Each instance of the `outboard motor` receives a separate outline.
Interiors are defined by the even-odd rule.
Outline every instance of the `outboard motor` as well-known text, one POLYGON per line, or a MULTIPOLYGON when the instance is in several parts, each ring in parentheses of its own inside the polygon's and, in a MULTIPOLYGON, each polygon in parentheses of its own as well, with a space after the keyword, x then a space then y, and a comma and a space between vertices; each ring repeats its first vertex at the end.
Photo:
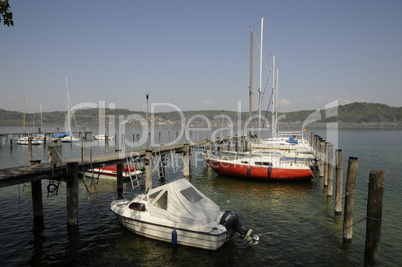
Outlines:
POLYGON ((247 228, 243 227, 240 219, 238 214, 233 211, 226 211, 222 216, 220 220, 220 224, 222 224, 227 230, 231 235, 235 232, 237 232, 240 236, 242 238, 249 244, 253 245, 258 244, 259 239, 258 235, 254 234, 252 229, 247 228))

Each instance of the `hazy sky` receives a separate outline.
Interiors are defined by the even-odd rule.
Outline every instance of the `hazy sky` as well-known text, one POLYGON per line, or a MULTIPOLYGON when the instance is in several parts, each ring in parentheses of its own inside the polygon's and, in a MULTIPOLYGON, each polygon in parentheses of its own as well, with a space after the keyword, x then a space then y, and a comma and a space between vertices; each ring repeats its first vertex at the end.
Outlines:
POLYGON ((37 112, 41 103, 44 111, 67 110, 65 77, 67 77, 72 104, 105 101, 106 105, 113 104, 118 108, 144 111, 146 107, 145 92, 149 91, 151 103, 169 103, 183 110, 237 110, 240 100, 242 112, 248 110, 249 62, 249 31, 255 30, 254 54, 254 109, 257 108, 259 76, 259 53, 257 43, 260 39, 260 19, 265 16, 263 85, 267 84, 263 109, 267 108, 271 88, 270 73, 272 55, 276 53, 277 65, 279 69, 280 107, 282 111, 321 108, 336 99, 341 104, 358 101, 381 103, 401 107, 402 101, 402 0, 373 1, 315 0, 228 0, 224 1, 168 0, 159 1, 119 0, 114 1, 94 0, 45 1, 9 0, 14 17, 14 27, 0 26, 0 109, 23 111, 23 95, 26 99, 26 112, 37 112))

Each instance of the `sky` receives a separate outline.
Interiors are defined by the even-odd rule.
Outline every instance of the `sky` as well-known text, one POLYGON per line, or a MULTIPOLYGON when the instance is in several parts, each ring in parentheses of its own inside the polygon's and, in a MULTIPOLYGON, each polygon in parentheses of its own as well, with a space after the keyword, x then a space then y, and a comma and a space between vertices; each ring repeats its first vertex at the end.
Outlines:
POLYGON ((146 0, 114 0, 57 1, 51 0, 10 0, 15 27, 0 26, 0 109, 22 111, 25 105, 26 112, 38 112, 41 104, 43 111, 67 111, 65 78, 68 78, 68 89, 72 105, 89 106, 105 101, 107 107, 123 108, 135 111, 145 111, 147 106, 145 95, 149 91, 149 101, 157 111, 184 110, 219 110, 248 111, 248 96, 250 60, 250 31, 254 29, 253 110, 258 109, 260 24, 264 16, 263 59, 263 111, 268 108, 271 91, 272 54, 276 56, 276 65, 278 69, 279 109, 283 111, 312 110, 323 108, 334 101, 340 105, 360 101, 385 104, 397 107, 402 107, 402 0, 371 1, 319 0, 201 0, 146 0))

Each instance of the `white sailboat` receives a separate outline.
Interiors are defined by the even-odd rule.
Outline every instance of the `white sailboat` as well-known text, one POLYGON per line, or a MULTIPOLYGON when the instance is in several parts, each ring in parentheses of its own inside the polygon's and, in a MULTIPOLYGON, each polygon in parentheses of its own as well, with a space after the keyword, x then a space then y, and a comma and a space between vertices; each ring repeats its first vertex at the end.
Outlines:
POLYGON ((54 135, 51 140, 55 142, 59 139, 60 139, 62 143, 67 143, 78 142, 81 140, 78 138, 73 136, 71 129, 71 123, 70 104, 71 100, 69 95, 68 84, 67 78, 65 78, 66 87, 67 99, 67 116, 65 122, 65 133, 57 134, 54 135))

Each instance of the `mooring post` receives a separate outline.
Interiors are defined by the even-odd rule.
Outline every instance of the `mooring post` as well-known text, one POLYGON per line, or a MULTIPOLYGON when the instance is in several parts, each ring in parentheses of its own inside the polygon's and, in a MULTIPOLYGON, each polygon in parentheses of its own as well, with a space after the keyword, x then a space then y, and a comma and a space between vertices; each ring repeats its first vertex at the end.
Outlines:
POLYGON ((327 192, 327 196, 330 197, 333 195, 333 177, 334 173, 333 168, 334 170, 334 145, 330 144, 328 148, 328 181, 327 192))
POLYGON ((343 161, 342 150, 337 148, 336 153, 336 184, 335 203, 335 207, 334 209, 335 215, 339 215, 342 211, 342 196, 343 188, 342 190, 343 182, 343 161))
POLYGON ((347 174, 346 187, 345 194, 346 192, 345 203, 345 210, 343 226, 343 243, 351 242, 353 234, 353 214, 355 195, 356 190, 355 188, 356 184, 356 180, 358 168, 358 158, 354 157, 349 157, 347 174))
POLYGON ((116 167, 117 169, 117 192, 118 198, 122 198, 123 196, 123 165, 122 163, 118 163, 116 167))
POLYGON ((139 150, 139 146, 140 134, 136 134, 136 144, 137 150, 139 150))
POLYGON ((84 135, 81 139, 81 161, 83 164, 85 153, 85 139, 84 135))
POLYGON ((366 231, 365 251, 364 256, 364 266, 378 266, 379 262, 380 245, 381 229, 382 217, 383 197, 385 178, 385 172, 381 171, 371 171, 369 178, 369 186, 367 206, 366 231))
POLYGON ((325 141, 322 140, 320 143, 319 160, 319 169, 320 173, 319 175, 320 177, 324 177, 324 168, 325 152, 325 141))
POLYGON ((66 170, 67 174, 67 223, 69 227, 72 226, 78 226, 78 162, 69 162, 68 161, 66 170))
POLYGON ((143 160, 143 162, 145 166, 146 176, 145 186, 146 194, 151 188, 152 190, 152 150, 146 150, 145 152, 145 156, 143 160))
MULTIPOLYGON (((41 180, 36 180, 38 181, 33 181, 31 182, 31 186, 32 202, 33 208, 34 224, 39 223, 39 224, 43 223, 44 220, 43 215, 43 208, 42 191, 41 180)), ((30 161, 30 165, 35 165, 40 164, 40 160, 36 161, 30 161)))
POLYGON ((32 140, 29 136, 28 138, 28 161, 30 162, 32 159, 32 140))
POLYGON ((325 142, 325 147, 324 164, 324 188, 326 188, 328 184, 328 167, 329 159, 328 161, 329 155, 329 143, 327 142, 325 142))
POLYGON ((109 136, 107 135, 105 135, 105 153, 108 154, 109 152, 109 136))
POLYGON ((185 143, 183 149, 183 175, 185 178, 189 178, 190 176, 190 161, 189 144, 187 143, 185 143))

